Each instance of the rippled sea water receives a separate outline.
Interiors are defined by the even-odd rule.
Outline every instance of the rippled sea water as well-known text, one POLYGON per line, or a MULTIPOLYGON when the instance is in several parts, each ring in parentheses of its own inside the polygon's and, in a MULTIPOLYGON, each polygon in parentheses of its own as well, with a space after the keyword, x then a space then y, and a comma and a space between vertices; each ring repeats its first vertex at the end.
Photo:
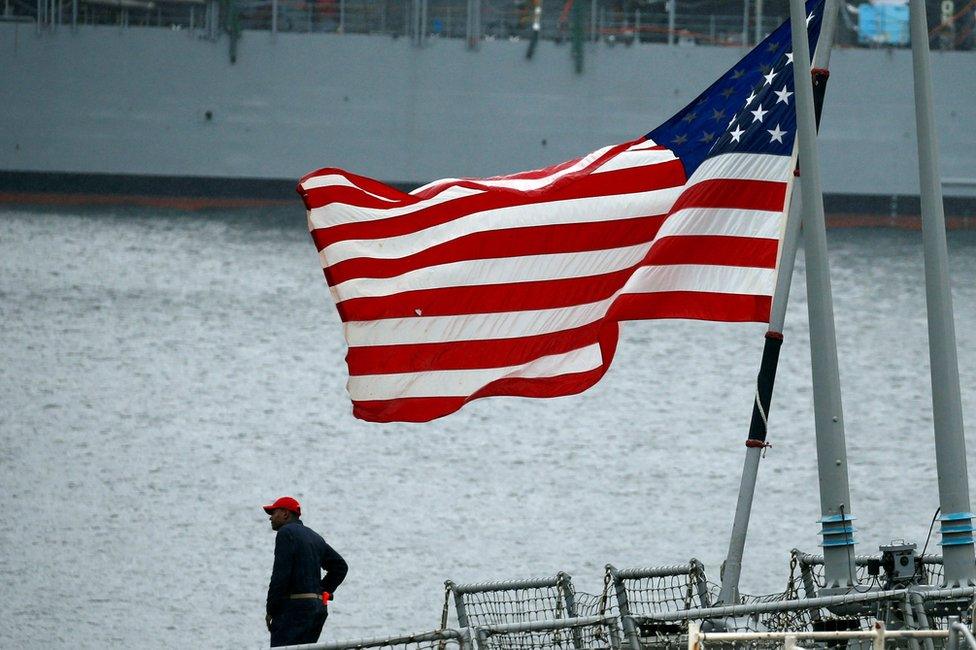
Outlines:
MULTIPOLYGON (((345 391, 344 344, 301 209, 193 212, 111 208, 35 210, 0 207, 0 488, 6 515, 0 536, 0 647, 260 647, 268 642, 262 615, 275 538, 259 505, 287 492, 303 500, 306 521, 344 555, 352 568, 331 609, 323 640, 424 631, 439 625, 445 579, 468 581, 570 572, 578 589, 598 594, 605 563, 621 567, 703 560, 713 580, 726 551, 763 338, 763 325, 659 321, 625 323, 614 366, 600 384, 582 395, 552 400, 497 398, 477 401, 445 419, 424 425, 370 424, 352 419, 345 391)), ((858 552, 869 553, 895 537, 923 543, 937 500, 919 232, 848 229, 829 236, 854 511, 860 528, 858 552)), ((763 462, 743 571, 743 590, 765 594, 785 587, 790 547, 816 551, 819 512, 802 257, 795 280, 771 419, 772 448, 763 462)), ((976 427, 976 233, 952 232, 950 246, 965 418, 976 427)), ((976 478, 970 434, 970 483, 976 478)))

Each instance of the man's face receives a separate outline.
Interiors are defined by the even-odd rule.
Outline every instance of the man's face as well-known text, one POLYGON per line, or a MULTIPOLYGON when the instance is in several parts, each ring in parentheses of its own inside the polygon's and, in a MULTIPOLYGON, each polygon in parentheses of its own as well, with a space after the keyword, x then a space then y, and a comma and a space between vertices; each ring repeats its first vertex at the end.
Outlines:
POLYGON ((291 514, 287 509, 281 508, 274 509, 269 515, 272 529, 276 531, 280 529, 285 524, 290 520, 291 514))

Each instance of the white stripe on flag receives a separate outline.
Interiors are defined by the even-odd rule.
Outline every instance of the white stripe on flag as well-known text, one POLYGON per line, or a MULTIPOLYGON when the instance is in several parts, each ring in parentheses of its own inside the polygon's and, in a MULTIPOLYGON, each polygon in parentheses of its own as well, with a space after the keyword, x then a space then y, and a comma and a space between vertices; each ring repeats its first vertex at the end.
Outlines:
POLYGON ((328 228, 349 223, 358 223, 404 216, 461 198, 484 193, 486 190, 454 186, 435 196, 411 204, 388 208, 365 208, 345 203, 334 202, 322 207, 308 210, 308 219, 310 229, 328 228))
POLYGON ((632 275, 620 293, 627 294, 654 293, 668 291, 682 291, 755 295, 772 295, 775 279, 775 269, 765 268, 706 265, 666 265, 641 267, 632 275))
POLYGON ((389 202, 396 202, 396 199, 391 199, 375 194, 364 189, 347 178, 346 176, 338 174, 324 174, 326 175, 316 176, 308 179, 300 185, 305 190, 315 189, 330 186, 342 186, 354 188, 368 195, 381 200, 389 202))
POLYGON ((420 268, 392 278, 355 278, 335 285, 334 289, 342 300, 393 295, 404 292, 448 287, 488 285, 577 278, 613 272, 635 265, 643 259, 652 244, 648 242, 633 246, 593 251, 497 258, 467 260, 420 268))
POLYGON ((580 171, 591 165, 602 156, 611 150, 613 146, 606 146, 585 156, 569 167, 539 178, 507 178, 503 177, 495 179, 467 179, 451 178, 434 181, 412 191, 411 194, 417 194, 429 188, 436 187, 440 185, 463 181, 475 184, 484 187, 490 187, 516 189, 523 191, 535 190, 546 186, 564 176, 580 171))
POLYGON ((782 211, 770 211, 720 208, 696 208, 683 209, 669 216, 658 231, 657 239, 673 236, 722 236, 745 237, 768 239, 778 239, 780 234, 782 211))
POLYGON ((778 155, 747 153, 728 153, 706 159, 693 174, 685 187, 689 187, 701 181, 711 179, 755 180, 766 181, 786 182, 792 174, 793 166, 791 157, 778 155))
POLYGON ((645 150, 647 149, 638 150, 632 149, 620 153, 596 168, 592 173, 601 173, 671 162, 677 159, 671 150, 663 149, 645 150))
POLYGON ((544 378, 588 371, 601 367, 603 360, 599 344, 593 344, 563 354, 544 356, 522 365, 499 368, 434 371, 415 373, 351 376, 346 386, 353 400, 360 401, 397 399, 402 398, 468 396, 493 381, 510 378, 544 378))

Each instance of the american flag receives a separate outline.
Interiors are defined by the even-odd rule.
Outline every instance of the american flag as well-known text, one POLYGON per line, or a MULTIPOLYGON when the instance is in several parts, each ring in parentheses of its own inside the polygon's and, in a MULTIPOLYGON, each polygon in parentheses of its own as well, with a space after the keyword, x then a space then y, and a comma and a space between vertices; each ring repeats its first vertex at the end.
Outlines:
MULTIPOLYGON (((452 413, 472 399, 488 396, 552 397, 577 393, 595 384, 609 368, 617 344, 619 320, 685 318, 721 321, 768 321, 780 243, 795 165, 794 140, 796 129, 790 28, 788 20, 683 110, 645 136, 549 168, 486 179, 442 179, 405 194, 380 182, 330 167, 302 177, 298 189, 306 204, 310 230, 343 325, 348 348, 349 390, 355 417, 371 421, 427 421, 452 413)), ((807 2, 810 49, 818 38, 823 0, 807 2)))

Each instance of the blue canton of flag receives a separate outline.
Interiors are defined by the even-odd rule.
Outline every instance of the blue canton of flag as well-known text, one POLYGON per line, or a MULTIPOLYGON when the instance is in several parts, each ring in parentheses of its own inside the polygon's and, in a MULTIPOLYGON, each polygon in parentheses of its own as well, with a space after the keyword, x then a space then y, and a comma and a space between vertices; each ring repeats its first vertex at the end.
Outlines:
MULTIPOLYGON (((796 116, 794 105, 793 59, 790 21, 787 20, 696 99, 665 123, 647 134, 648 138, 671 149, 681 160, 689 178, 705 159, 727 153, 759 153, 788 156, 792 154, 796 130, 796 116)), ((814 51, 818 40, 822 21, 824 0, 809 0, 806 4, 807 21, 810 52, 814 51)))

